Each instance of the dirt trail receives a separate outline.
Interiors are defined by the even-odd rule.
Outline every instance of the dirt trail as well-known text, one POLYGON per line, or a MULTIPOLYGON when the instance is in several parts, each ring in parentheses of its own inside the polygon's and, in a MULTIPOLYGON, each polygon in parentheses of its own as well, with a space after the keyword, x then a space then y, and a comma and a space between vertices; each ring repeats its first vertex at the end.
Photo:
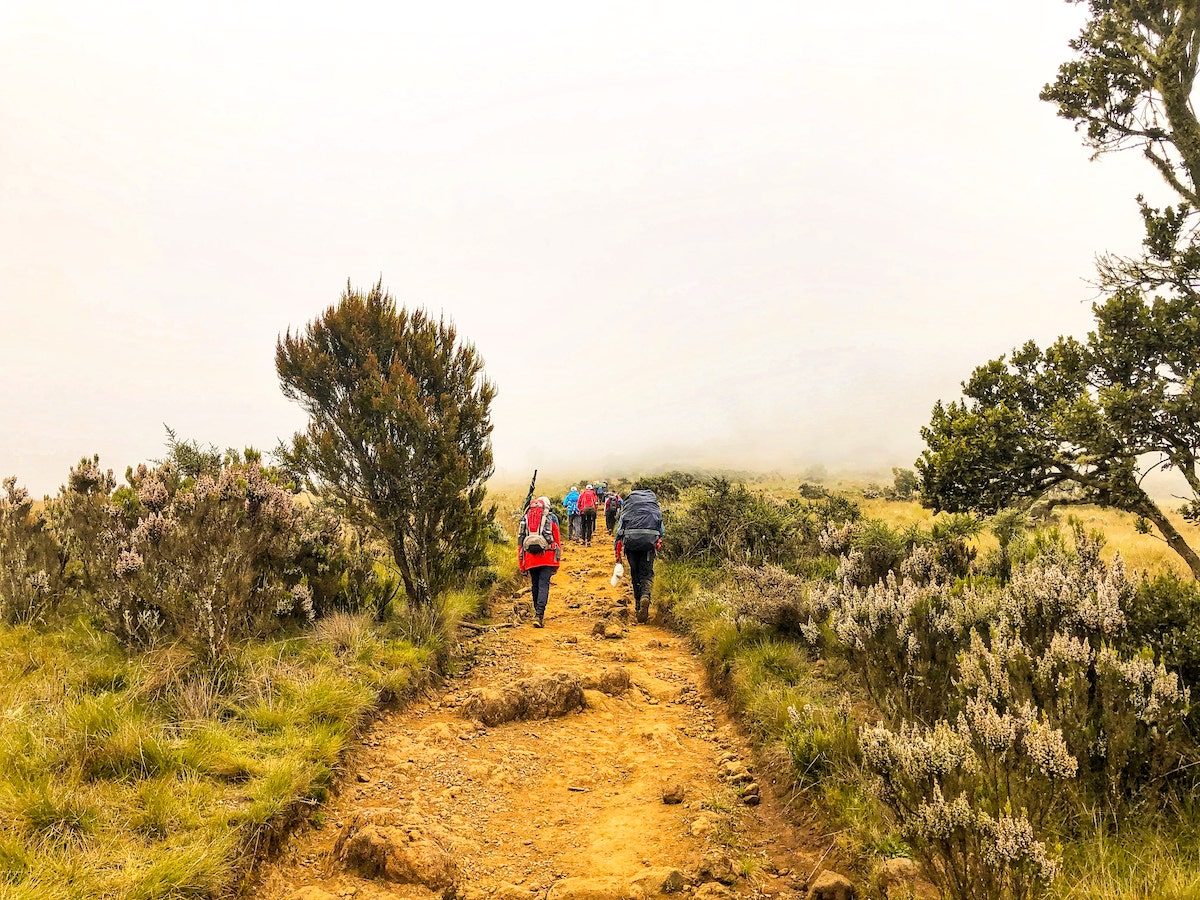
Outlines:
POLYGON ((575 897, 639 896, 627 887, 632 877, 673 866, 685 877, 683 892, 705 897, 728 896, 716 883, 741 896, 800 894, 830 841, 790 824, 769 784, 761 783, 755 804, 755 771, 747 742, 708 688, 705 673, 683 638, 653 623, 633 626, 628 575, 616 588, 609 584, 613 561, 610 539, 601 529, 592 548, 569 543, 552 586, 544 629, 533 628, 527 590, 496 618, 521 624, 469 639, 477 646, 476 663, 463 675, 445 682, 436 696, 380 720, 363 740, 341 794, 329 802, 321 827, 298 834, 262 873, 254 897, 324 900, 329 897, 430 897, 428 889, 397 883, 395 873, 368 879, 348 863, 339 841, 377 812, 384 824, 421 823, 408 831, 410 838, 429 837, 454 860, 454 893, 467 900, 575 897), (517 720, 489 727, 464 715, 477 691, 496 690, 526 677, 566 672, 581 676, 585 707, 556 718, 517 720), (665 788, 682 788, 682 803, 664 803, 665 788), (565 880, 608 877, 608 886, 565 880), (607 624, 609 637, 593 633, 599 621, 607 624))

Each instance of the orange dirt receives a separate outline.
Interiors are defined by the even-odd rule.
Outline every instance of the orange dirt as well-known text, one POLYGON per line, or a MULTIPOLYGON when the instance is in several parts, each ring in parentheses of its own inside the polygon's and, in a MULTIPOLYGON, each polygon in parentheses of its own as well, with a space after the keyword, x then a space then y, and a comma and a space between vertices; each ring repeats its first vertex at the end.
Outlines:
POLYGON ((435 827, 458 866, 457 895, 467 899, 541 897, 563 878, 609 876, 628 879, 649 867, 677 867, 693 886, 713 879, 700 874, 705 856, 724 853, 739 876, 730 887, 740 896, 798 893, 818 868, 832 840, 791 822, 772 786, 760 779, 761 805, 745 804, 746 787, 725 778, 731 758, 756 772, 748 743, 709 688, 704 670, 682 637, 653 623, 633 626, 631 615, 619 638, 593 635, 598 620, 617 624, 632 605, 628 574, 616 588, 609 584, 613 561, 610 539, 600 533, 591 549, 570 542, 552 585, 544 630, 532 627, 528 587, 508 609, 496 609, 497 619, 521 624, 465 639, 476 647, 476 663, 462 676, 445 681, 435 696, 378 720, 353 756, 341 794, 330 801, 321 827, 299 832, 261 872, 253 896, 267 898, 430 897, 425 889, 358 877, 337 858, 334 845, 361 809, 402 807, 435 827), (587 708, 558 718, 510 722, 490 728, 465 718, 459 707, 472 689, 501 687, 530 675, 566 672, 595 675, 603 669, 625 669, 632 685, 622 694, 585 691, 587 708), (683 802, 665 805, 662 792, 672 784, 683 785, 683 802))

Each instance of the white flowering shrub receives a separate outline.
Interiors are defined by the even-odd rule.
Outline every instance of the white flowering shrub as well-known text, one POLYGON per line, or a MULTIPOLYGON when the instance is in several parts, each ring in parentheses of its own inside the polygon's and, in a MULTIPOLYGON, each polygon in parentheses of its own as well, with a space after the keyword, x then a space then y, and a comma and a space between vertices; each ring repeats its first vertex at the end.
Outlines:
MULTIPOLYGON (((1088 812, 1101 805, 1115 814, 1160 786, 1168 773, 1179 768, 1189 696, 1176 675, 1128 640, 1125 611, 1136 593, 1119 558, 1106 567, 1099 559, 1099 542, 1078 533, 1075 553, 1054 546, 1034 562, 1018 568, 1005 588, 980 595, 948 587, 934 575, 928 585, 894 578, 864 591, 846 583, 830 590, 831 628, 884 714, 886 722, 859 732, 864 763, 877 775, 879 793, 932 878, 950 897, 1001 900, 1036 897, 1051 882, 1056 868, 1046 846, 1052 835, 1072 830, 1088 812)), ((934 570, 914 554, 911 570, 920 575, 934 570)))
POLYGON ((810 589, 806 580, 771 564, 758 567, 740 565, 731 568, 732 586, 728 599, 735 621, 739 624, 749 621, 785 634, 801 635, 811 643, 817 643, 821 633, 820 625, 828 618, 829 608, 826 604, 824 591, 810 589))
POLYGON ((289 492, 273 483, 259 464, 226 466, 216 478, 204 473, 194 480, 182 479, 169 463, 150 470, 143 466, 130 476, 130 487, 119 495, 126 514, 116 517, 106 534, 107 552, 115 554, 114 578, 95 593, 118 635, 129 645, 149 645, 166 636, 187 640, 203 657, 216 658, 234 638, 267 630, 280 615, 311 615, 311 593, 294 593, 286 577, 292 536, 299 531, 300 516, 289 492))
POLYGON ((1181 738, 1190 695, 1177 676, 1127 640, 1125 609, 1136 592, 1119 557, 1108 567, 1099 561, 1096 542, 1083 539, 1080 552, 1072 557, 1057 550, 1015 572, 1000 596, 995 621, 975 631, 959 662, 958 691, 965 702, 984 701, 1004 711, 1031 704, 1065 735, 1066 745, 1079 766, 1076 789, 1090 800, 1114 807, 1151 785, 1179 764, 1181 738))
POLYGON ((940 582, 920 583, 890 574, 883 580, 863 589, 846 578, 842 583, 813 586, 809 603, 817 608, 830 610, 829 624, 837 640, 831 650, 848 658, 860 676, 867 693, 892 724, 903 720, 930 721, 948 714, 958 655, 966 645, 972 626, 989 616, 993 605, 990 598, 940 582))
POLYGON ((58 585, 61 569, 57 544, 44 516, 33 511, 33 500, 26 489, 17 485, 15 476, 3 479, 3 491, 0 495, 0 619, 9 623, 30 622, 42 618, 52 607, 58 594, 58 585))
POLYGON ((952 900, 1029 900, 1044 892, 1056 875, 1057 865, 1039 835, 1049 819, 1060 813, 1063 799, 1060 784, 1074 774, 1074 760, 1066 749, 1061 732, 1047 725, 1030 706, 1014 714, 1003 714, 981 700, 959 715, 956 725, 942 720, 928 727, 906 724, 895 732, 884 726, 866 727, 859 734, 864 765, 877 776, 878 795, 896 815, 900 830, 933 882, 952 900))
POLYGON ((151 646, 162 640, 185 640, 205 658, 216 659, 236 637, 265 633, 289 619, 306 622, 332 610, 362 608, 376 595, 375 557, 347 534, 340 517, 296 500, 277 474, 248 453, 246 463, 236 456, 187 474, 175 461, 126 471, 127 485, 117 488, 110 472, 100 471, 97 458, 83 460, 71 472, 67 485, 48 506, 48 517, 63 548, 70 585, 105 613, 110 629, 129 647, 151 646))

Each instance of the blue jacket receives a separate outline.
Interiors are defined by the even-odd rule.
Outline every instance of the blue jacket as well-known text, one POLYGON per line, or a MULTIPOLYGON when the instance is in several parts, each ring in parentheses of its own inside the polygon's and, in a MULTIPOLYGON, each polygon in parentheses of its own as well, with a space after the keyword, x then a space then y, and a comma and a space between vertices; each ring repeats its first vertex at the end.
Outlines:
POLYGON ((577 503, 580 495, 579 491, 575 490, 570 492, 564 497, 563 502, 569 515, 574 515, 578 513, 577 503))

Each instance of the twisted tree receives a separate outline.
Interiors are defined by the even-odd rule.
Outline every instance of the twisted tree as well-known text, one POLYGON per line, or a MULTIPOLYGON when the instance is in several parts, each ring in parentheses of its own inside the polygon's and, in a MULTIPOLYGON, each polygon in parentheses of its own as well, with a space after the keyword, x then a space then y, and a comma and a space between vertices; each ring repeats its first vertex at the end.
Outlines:
POLYGON ((301 405, 309 416, 308 428, 281 451, 285 467, 304 476, 311 487, 326 494, 351 521, 380 535, 393 552, 410 605, 424 608, 471 569, 483 563, 493 511, 484 508, 485 482, 493 472, 490 408, 496 389, 484 376, 482 360, 473 345, 460 341, 453 325, 419 310, 399 309, 379 281, 366 295, 347 286, 339 302, 294 335, 290 330, 277 342, 276 367, 284 394, 301 405))
POLYGON ((1180 200, 1158 209, 1139 196, 1137 200, 1145 229, 1141 252, 1130 256, 1107 254, 1098 259, 1099 285, 1105 299, 1093 305, 1096 327, 1083 342, 1066 336, 1043 350, 1032 343, 977 368, 963 387, 963 400, 935 405, 930 424, 921 431, 928 447, 917 462, 925 503, 938 509, 992 511, 1057 490, 1066 499, 1110 505, 1146 518, 1200 580, 1200 556, 1143 487, 1144 477, 1153 470, 1179 470, 1189 490, 1182 511, 1189 520, 1200 518, 1200 217, 1200 129, 1192 102, 1200 50, 1200 5, 1194 0, 1086 0, 1091 16, 1071 46, 1074 53, 1040 95, 1077 126, 1096 155, 1128 149, 1140 150, 1180 200))

